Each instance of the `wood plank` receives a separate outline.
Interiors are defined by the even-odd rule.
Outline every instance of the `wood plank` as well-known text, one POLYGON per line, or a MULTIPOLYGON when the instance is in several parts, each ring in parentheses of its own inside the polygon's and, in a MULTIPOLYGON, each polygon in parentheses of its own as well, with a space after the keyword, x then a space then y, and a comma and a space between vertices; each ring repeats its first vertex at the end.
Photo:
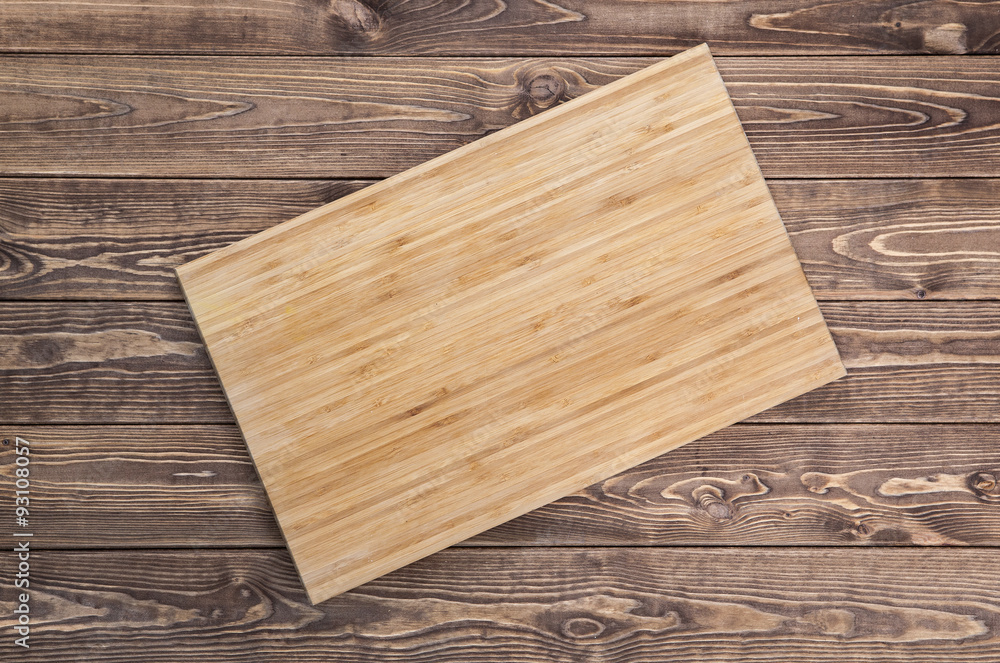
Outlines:
POLYGON ((179 280, 311 600, 316 603, 697 438, 841 377, 846 374, 707 47, 701 45, 506 130, 177 268, 179 280), (536 151, 542 141, 561 158, 558 167, 536 151))
POLYGON ((1000 413, 1000 310, 992 303, 951 303, 924 307, 902 302, 868 303, 829 303, 822 307, 850 373, 848 379, 838 381, 756 416, 754 421, 835 421, 844 419, 844 413, 858 421, 881 422, 903 422, 998 421, 1000 413), (983 418, 973 412, 978 401, 995 412, 983 418))
MULTIPOLYGON (((228 243, 248 236, 368 185, 372 180, 333 181, 311 180, 164 180, 77 178, 0 178, 0 254, 10 267, 0 273, 0 299, 112 299, 181 301, 182 297, 172 268, 228 243)), ((936 180, 770 180, 768 184, 815 296, 820 300, 921 299, 1000 299, 1000 263, 991 257, 989 247, 1000 243, 1000 179, 940 179, 936 180)))
MULTIPOLYGON (((518 59, 414 58, 302 58, 6 56, 0 69, 0 89, 7 110, 0 127, 0 175, 58 175, 178 177, 384 177, 404 170, 655 62, 646 58, 518 59)), ((764 173, 770 177, 1000 177, 1000 58, 942 56, 849 58, 723 58, 718 63, 764 173)))
POLYGON ((183 300, 174 268, 192 259, 239 240, 362 188, 372 181, 272 180, 142 180, 53 178, 0 178, 0 257, 8 266, 0 274, 0 299, 70 299, 183 300))
POLYGON ((659 3, 618 0, 508 0, 502 3, 479 0, 434 3, 399 0, 340 0, 324 3, 296 0, 270 4, 261 0, 222 1, 186 5, 166 0, 151 0, 138 4, 122 0, 74 1, 0 2, 0 47, 3 51, 70 52, 343 55, 431 55, 454 54, 485 55, 540 54, 668 55, 705 41, 719 54, 974 53, 997 53, 1000 48, 1000 13, 997 2, 960 2, 933 0, 911 3, 900 0, 713 0, 659 3))
MULTIPOLYGON (((351 661, 487 661, 504 660, 557 662, 722 661, 743 660, 840 662, 901 661, 993 661, 1000 637, 1000 559, 981 550, 837 549, 803 550, 522 548, 505 550, 453 548, 315 607, 308 604, 285 551, 45 552, 31 555, 31 649, 18 654, 22 662, 132 662, 141 650, 142 661, 271 662, 279 648, 283 658, 304 662, 351 661)), ((10 634, 13 605, 8 592, 0 604, 0 627, 10 634)))
POLYGON ((0 416, 4 421, 22 423, 141 422, 211 423, 232 421, 232 417, 188 310, 181 304, 110 305, 101 302, 60 305, 48 304, 8 304, 0 307, 0 416))
MULTIPOLYGON (((1000 428, 989 425, 756 425, 738 423, 458 544, 499 546, 888 545, 908 544, 1000 546, 1000 428)), ((31 443, 31 504, 32 546, 40 549, 77 548, 285 547, 243 442, 235 426, 90 426, 54 427, 7 426, 0 433, 7 440, 18 434, 31 443)), ((0 503, 13 504, 13 481, 0 483, 0 503)), ((12 467, 12 446, 0 447, 0 467, 12 467)))
MULTIPOLYGON (((84 303, 7 302, 0 305, 0 423, 16 424, 183 423, 232 423, 232 417, 186 307, 175 303, 92 302, 84 303)), ((999 422, 1000 418, 998 320, 996 306, 990 303, 913 301, 907 302, 823 302, 819 304, 849 371, 846 378, 758 416, 757 421, 865 423, 892 422, 999 422)))
MULTIPOLYGON (((177 425, 173 426, 76 426, 54 427, 12 426, 0 430, 5 443, 0 449, 0 468, 14 468, 15 435, 27 441, 30 449, 30 491, 29 518, 32 548, 69 548, 284 547, 273 514, 236 425, 177 425)), ((14 505, 14 477, 5 477, 0 489, 4 504, 14 505)))
POLYGON ((1000 299, 1000 248, 1000 180, 949 180, 772 181, 768 183, 817 299, 1000 299))

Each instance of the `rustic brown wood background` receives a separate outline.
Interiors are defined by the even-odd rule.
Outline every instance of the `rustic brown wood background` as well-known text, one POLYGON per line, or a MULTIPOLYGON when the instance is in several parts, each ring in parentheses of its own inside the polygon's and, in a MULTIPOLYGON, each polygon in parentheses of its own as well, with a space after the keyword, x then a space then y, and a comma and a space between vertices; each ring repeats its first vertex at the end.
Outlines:
MULTIPOLYGON (((13 552, 2 553, 1 651, 19 661, 868 661, 997 661, 1000 654, 1000 236, 1000 2, 963 0, 393 0, 0 1, 0 428, 5 439, 31 440, 31 649, 13 649, 13 552), (315 607, 308 605, 171 271, 172 267, 517 121, 704 40, 709 43, 846 364, 849 377, 315 607)), ((13 532, 13 443, 0 448, 0 537, 13 532)))

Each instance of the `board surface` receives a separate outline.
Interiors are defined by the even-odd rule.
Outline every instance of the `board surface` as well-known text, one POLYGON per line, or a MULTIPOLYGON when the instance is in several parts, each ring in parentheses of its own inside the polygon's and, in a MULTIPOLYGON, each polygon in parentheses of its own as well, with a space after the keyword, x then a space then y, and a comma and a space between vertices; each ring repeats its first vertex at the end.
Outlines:
POLYGON ((311 600, 318 602, 699 437, 840 377, 845 372, 707 48, 700 46, 415 168, 178 268, 178 276, 311 600))

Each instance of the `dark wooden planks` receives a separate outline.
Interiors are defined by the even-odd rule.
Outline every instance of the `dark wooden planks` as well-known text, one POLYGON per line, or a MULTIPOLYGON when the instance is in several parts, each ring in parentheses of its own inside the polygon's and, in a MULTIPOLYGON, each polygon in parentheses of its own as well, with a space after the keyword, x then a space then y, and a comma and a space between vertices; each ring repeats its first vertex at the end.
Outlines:
MULTIPOLYGON (((55 175, 189 177, 379 177, 394 174, 656 61, 652 59, 601 58, 567 59, 374 58, 87 57, 6 56, 0 69, 0 90, 6 106, 0 124, 0 175, 55 175)), ((767 176, 789 178, 924 176, 988 177, 1000 174, 1000 58, 984 57, 814 58, 727 58, 717 61, 763 170, 767 176)))
MULTIPOLYGON (((604 660, 995 661, 997 559, 988 550, 720 549, 718 544, 996 544, 996 430, 989 425, 755 425, 737 426, 587 491, 510 523, 472 542, 481 545, 712 545, 692 550, 454 549, 364 588, 340 604, 309 607, 283 550, 122 552, 128 546, 281 546, 233 425, 8 427, 4 430, 40 436, 51 456, 39 464, 43 546, 110 548, 86 554, 43 550, 32 556, 34 640, 26 661, 604 660), (770 489, 762 495, 740 488, 746 473, 770 489), (694 480, 688 501, 661 492, 694 480)), ((717 55, 998 52, 997 2, 820 0, 645 2, 602 0, 415 2, 403 0, 174 3, 173 2, 0 2, 0 50, 48 52, 469 55, 667 55, 707 38, 717 55)), ((503 75, 454 89, 455 72, 439 67, 396 98, 388 61, 372 61, 369 91, 338 95, 345 83, 328 82, 316 105, 297 116, 310 90, 289 85, 279 62, 270 92, 252 60, 224 58, 205 88, 176 83, 169 66, 190 61, 113 58, 96 81, 85 72, 89 58, 55 57, 66 75, 3 88, 0 109, 24 108, 22 93, 53 92, 28 104, 81 120, 32 124, 37 157, 0 124, 0 172, 15 174, 182 177, 362 177, 396 172, 594 84, 542 68, 526 80, 503 75), (330 114, 323 104, 332 98, 378 103, 382 96, 435 109, 469 108, 473 121, 496 120, 476 129, 425 121, 406 106, 377 133, 330 114), (277 119, 249 128, 213 128, 227 118, 211 106, 216 97, 253 101, 277 119), (135 118, 164 122, 102 141, 98 134, 135 118), (77 100, 61 98, 60 86, 78 65, 77 100), (132 109, 100 104, 149 94, 132 109), (87 104, 109 117, 87 119, 87 104)), ((108 182, 108 188, 64 187, 65 180, 0 181, 0 263, 1 299, 176 299, 170 261, 199 253, 340 195, 339 183, 265 182, 108 182)), ((950 57, 921 72, 896 60, 808 58, 809 76, 758 68, 740 79, 721 65, 766 172, 790 177, 997 176, 995 142, 983 149, 976 140, 993 138, 996 93, 969 79, 999 68, 950 57), (782 96, 756 101, 769 88, 782 96)), ((995 182, 770 182, 815 291, 824 299, 997 299, 995 182)), ((188 421, 209 409, 228 421, 207 364, 181 376, 164 355, 114 359, 98 382, 99 362, 69 362, 55 381, 17 366, 0 375, 0 421, 31 403, 38 421, 188 421), (146 363, 151 383, 121 369, 146 363)), ((938 364, 851 368, 851 389, 783 416, 840 420, 996 418, 995 314, 964 309, 953 317, 968 328, 938 364)), ((186 314, 140 306, 38 304, 50 308, 47 330, 85 318, 185 342, 186 314)), ((897 361, 912 349, 930 362, 938 340, 923 301, 910 308, 854 308, 864 320, 891 328, 850 334, 875 347, 895 329, 900 338, 883 360, 897 361)), ((57 341, 94 360, 113 339, 85 331, 57 341)), ((0 627, 11 635, 9 592, 0 606, 0 627)), ((328 74, 334 62, 306 62, 328 74)))
MULTIPOLYGON (((995 425, 736 425, 706 437, 467 541, 464 545, 531 546, 600 545, 608 546, 781 545, 1000 545, 1000 430, 995 425)), ((227 547, 284 546, 236 426, 91 426, 49 427, 7 426, 0 432, 6 440, 20 434, 32 444, 31 544, 38 548, 227 547)), ((0 447, 0 467, 13 467, 13 446, 0 447)), ((12 481, 0 484, 0 502, 13 505, 12 481)))
POLYGON ((115 0, 61 2, 0 2, 0 47, 5 51, 155 53, 439 55, 444 54, 506 55, 520 54, 669 54, 707 40, 716 52, 729 54, 822 53, 996 53, 1000 47, 1000 9, 994 1, 924 0, 912 3, 901 0, 751 0, 691 0, 684 2, 631 2, 624 0, 509 0, 499 3, 488 0, 417 2, 402 0, 296 0, 279 3, 250 0, 187 4, 158 0, 138 4, 115 0))
MULTIPOLYGON (((269 662, 274 660, 317 661, 605 661, 609 662, 766 660, 771 661, 994 661, 1000 636, 1000 560, 979 550, 906 550, 698 549, 448 549, 317 606, 309 606, 285 551, 259 551, 39 552, 31 553, 31 649, 17 654, 25 662, 175 663, 180 661, 269 662)), ((0 625, 9 633, 13 604, 5 600, 0 625)))
MULTIPOLYGON (((52 303, 8 302, 0 305, 0 423, 228 423, 233 419, 185 305, 178 303, 52 303)), ((753 417, 756 422, 1000 422, 1000 310, 991 302, 913 302, 824 302, 820 305, 849 372, 847 377, 753 417)))
MULTIPOLYGON (((168 180, 77 178, 0 178, 0 257, 5 267, 0 273, 0 299, 105 299, 182 300, 172 267, 357 190, 371 181, 301 180, 168 180)), ((768 183, 814 292, 818 299, 1000 299, 1000 266, 991 247, 1000 246, 1000 180, 987 179, 940 180, 773 180, 768 183)))

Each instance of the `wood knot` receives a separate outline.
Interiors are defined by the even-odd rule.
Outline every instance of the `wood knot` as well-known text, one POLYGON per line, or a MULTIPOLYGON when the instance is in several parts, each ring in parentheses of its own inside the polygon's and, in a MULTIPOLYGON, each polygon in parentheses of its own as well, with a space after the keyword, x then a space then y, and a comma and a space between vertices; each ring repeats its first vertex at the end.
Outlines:
POLYGON ((718 499, 714 500, 707 496, 699 500, 699 504, 707 513, 710 517, 716 520, 731 520, 733 516, 731 506, 718 499))
POLYGON ((518 94, 512 110, 512 115, 517 119, 523 119, 552 107, 567 99, 567 84, 564 78, 551 71, 528 72, 518 77, 518 94))
POLYGON ((977 473, 974 477, 974 487, 978 490, 989 492, 995 488, 997 483, 996 478, 994 475, 987 473, 977 473))
POLYGON ((684 479, 669 475, 653 475, 636 483, 627 490, 630 496, 651 504, 664 503, 664 500, 680 500, 699 510, 715 521, 722 522, 734 520, 738 514, 740 501, 766 494, 771 491, 754 472, 738 474, 735 478, 698 476, 684 479))
POLYGON ((564 97, 566 89, 565 82, 560 78, 550 73, 545 73, 532 77, 526 86, 526 93, 530 97, 531 101, 541 108, 547 108, 559 102, 564 97))
POLYGON ((991 501, 1000 500, 1000 488, 995 474, 987 472, 979 472, 973 474, 969 479, 969 486, 971 490, 977 497, 991 501))
POLYGON ((595 619, 586 617, 575 617, 564 622, 561 629, 563 634, 567 637, 576 639, 583 638, 593 638, 598 636, 605 630, 605 626, 599 621, 595 619))
POLYGON ((337 31, 355 37, 370 38, 379 32, 381 27, 381 21, 379 15, 371 8, 359 0, 329 0, 329 16, 337 31))

